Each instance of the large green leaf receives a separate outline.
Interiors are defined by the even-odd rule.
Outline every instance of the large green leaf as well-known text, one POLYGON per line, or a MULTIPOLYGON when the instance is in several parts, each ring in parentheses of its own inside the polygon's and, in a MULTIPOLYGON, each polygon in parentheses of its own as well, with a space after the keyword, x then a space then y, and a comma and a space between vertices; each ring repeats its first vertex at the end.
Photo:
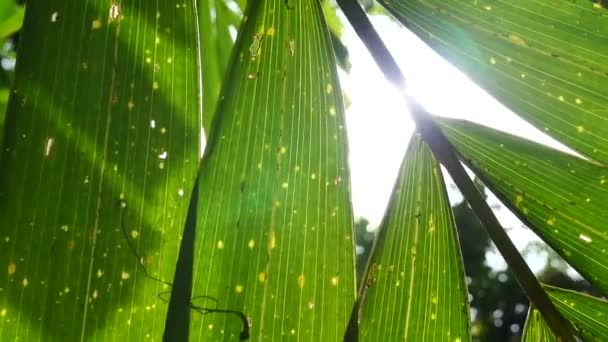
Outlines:
POLYGON ((230 70, 226 79, 203 161, 200 182, 197 243, 193 295, 201 307, 230 310, 192 317, 191 331, 194 338, 208 341, 228 340, 249 334, 253 340, 275 341, 296 338, 313 341, 336 341, 342 338, 355 298, 353 222, 349 199, 349 189, 343 107, 328 30, 318 1, 267 1, 250 1, 237 40, 230 70))
POLYGON ((571 265, 603 292, 608 294, 608 265, 604 262, 608 257, 608 174, 608 169, 573 156, 527 140, 485 127, 464 121, 441 119, 440 123, 445 134, 464 157, 466 162, 493 192, 533 230, 571 265))
POLYGON ((362 341, 466 341, 470 340, 468 302, 462 262, 455 225, 439 166, 430 149, 415 135, 407 151, 393 195, 379 232, 368 267, 365 281, 361 290, 362 304, 360 311, 360 336, 362 341))
MULTIPOLYGON (((568 319, 570 320, 576 329, 585 341, 604 341, 608 340, 608 302, 585 294, 553 287, 545 286, 547 292, 559 311, 568 319)), ((536 309, 532 309, 529 313, 523 338, 524 341, 555 341, 556 339, 536 309)))
POLYGON ((30 2, 22 31, 15 87, 10 99, 0 173, 0 232, 1 236, 0 263, 8 271, 0 272, 0 341, 143 340, 147 338, 160 339, 167 305, 157 296, 169 286, 145 277, 140 262, 151 276, 169 280, 173 276, 178 245, 199 156, 200 100, 196 69, 198 60, 193 8, 189 2, 164 0, 160 1, 59 0, 30 2))
POLYGON ((608 10, 600 5, 601 1, 579 0, 540 1, 522 0, 507 1, 495 0, 380 0, 400 21, 443 56, 460 69, 509 108, 539 128, 580 152, 602 162, 608 162, 608 97, 605 90, 608 85, 608 10))

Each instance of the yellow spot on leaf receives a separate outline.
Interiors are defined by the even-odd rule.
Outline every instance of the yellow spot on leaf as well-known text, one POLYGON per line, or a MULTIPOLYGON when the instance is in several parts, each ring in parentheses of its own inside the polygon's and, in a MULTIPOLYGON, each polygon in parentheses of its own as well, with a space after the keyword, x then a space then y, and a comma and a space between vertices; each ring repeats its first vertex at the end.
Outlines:
POLYGON ((133 101, 131 100, 130 100, 127 105, 128 105, 128 109, 131 110, 135 107, 135 105, 133 101))
POLYGON ((242 285, 238 284, 235 287, 235 292, 238 293, 242 293, 244 288, 243 287, 242 285))
POLYGON ((260 272, 258 275, 258 280, 261 282, 265 282, 267 278, 267 276, 265 272, 260 272))
POLYGON ((328 83, 327 83, 325 88, 325 92, 328 94, 331 94, 333 92, 333 88, 332 84, 328 83))
POLYGON ((248 248, 253 249, 255 245, 255 242, 252 238, 248 243, 248 248))
POLYGON ((508 37, 510 41, 518 45, 522 46, 526 46, 525 40, 522 38, 518 36, 513 34, 509 34, 508 37))
POLYGON ((546 221, 547 224, 552 226, 552 224, 553 226, 555 222, 555 218, 551 218, 546 221))
POLYGON ((24 278, 22 282, 23 287, 27 287, 29 283, 28 279, 26 278, 24 278))
POLYGON ((122 280, 126 280, 130 278, 130 274, 128 272, 122 271, 121 274, 121 278, 122 280))
POLYGON ((331 285, 333 286, 337 286, 338 284, 338 276, 333 276, 331 279, 331 285))
POLYGON ((585 130, 583 126, 580 125, 576 127, 577 132, 579 133, 583 133, 585 130))
POLYGON ((576 98, 575 101, 577 104, 581 104, 582 102, 583 101, 579 98, 576 98))
POLYGON ((493 57, 491 57, 489 61, 490 61, 490 63, 494 65, 495 63, 496 65, 496 59, 493 57))
POLYGON ((274 249, 276 246, 276 241, 275 232, 271 230, 269 238, 268 246, 270 249, 274 249))
POLYGON ((329 113, 331 116, 335 116, 336 114, 336 110, 335 106, 332 105, 329 109, 329 113))
POLYGON ((8 265, 8 273, 9 275, 13 275, 16 271, 16 264, 12 262, 8 265))
POLYGON ((7 311, 6 309, 2 309, 0 312, 0 316, 2 317, 6 316, 7 312, 7 311))
POLYGON ((302 273, 298 278, 297 280, 299 288, 303 288, 305 280, 304 276, 302 273))
POLYGON ((485 5, 484 8, 486 11, 490 11, 492 10, 492 6, 488 5, 485 5))
POLYGON ((287 150, 288 149, 284 146, 283 145, 280 149, 280 153, 282 154, 286 154, 287 150))
POLYGON ((217 243, 217 248, 219 249, 223 249, 224 247, 224 242, 221 240, 220 239, 217 243))
POLYGON ((91 28, 95 30, 101 28, 102 24, 101 20, 99 19, 95 19, 91 24, 91 28))
POLYGON ((267 29, 266 34, 268 36, 274 36, 275 30, 275 28, 273 27, 271 27, 267 29))

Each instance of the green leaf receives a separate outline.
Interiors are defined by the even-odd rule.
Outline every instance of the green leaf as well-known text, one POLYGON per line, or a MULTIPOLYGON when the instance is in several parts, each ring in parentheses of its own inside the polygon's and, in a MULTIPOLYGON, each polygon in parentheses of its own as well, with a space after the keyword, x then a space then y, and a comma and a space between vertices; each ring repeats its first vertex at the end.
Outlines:
POLYGON ((2 0, 0 3, 0 40, 8 37, 16 32, 21 28, 23 21, 25 9, 24 6, 17 5, 14 0, 2 0))
MULTIPOLYGON (((549 286, 545 286, 545 289, 557 308, 565 317, 571 321, 578 332, 585 341, 604 341, 608 339, 608 302, 604 299, 600 299, 584 294, 573 291, 549 286)), ((556 341, 556 339, 536 309, 532 309, 529 313, 523 335, 523 341, 556 341)))
POLYGON ((605 90, 608 85, 608 66, 605 61, 608 54, 608 10, 590 0, 548 1, 442 0, 417 1, 405 0, 381 0, 379 1, 405 25, 450 62, 464 72, 483 88, 516 113, 540 129, 579 152, 604 163, 608 161, 608 125, 608 97, 605 90))
POLYGON ((198 15, 201 35, 200 33, 199 41, 201 45, 201 69, 203 89, 203 127, 208 134, 215 113, 223 78, 226 73, 233 45, 233 41, 229 29, 231 25, 235 26, 235 30, 239 28, 240 15, 228 8, 226 0, 212 0, 208 1, 198 1, 198 15))
POLYGON ((172 280, 180 236, 183 229, 190 194, 196 174, 199 155, 199 82, 196 71, 198 59, 193 7, 180 1, 122 1, 118 3, 104 0, 84 1, 34 1, 28 6, 22 31, 15 86, 10 98, 0 172, 0 265, 9 272, 0 272, 0 341, 51 341, 114 340, 119 341, 161 339, 167 306, 158 294, 169 290, 169 286, 146 276, 140 263, 145 267, 149 276, 172 280))
POLYGON ((290 1, 288 6, 282 1, 251 1, 236 42, 230 71, 226 79, 202 164, 195 263, 195 280, 193 294, 197 306, 222 310, 192 317, 191 338, 213 341, 234 339, 249 333, 252 340, 276 341, 291 338, 315 341, 336 341, 342 339, 355 298, 355 279, 353 221, 350 205, 343 104, 328 30, 318 1, 290 1))
POLYGON ((362 341, 439 341, 469 341, 469 317, 467 293, 462 262, 455 225, 440 169, 430 150, 416 135, 409 146, 386 214, 380 228, 367 271, 366 279, 361 290, 362 304, 360 311, 360 336, 362 341))
POLYGON ((495 130, 464 121, 441 119, 439 121, 445 134, 463 156, 466 163, 503 202, 509 208, 571 265, 604 293, 608 293, 608 267, 604 261, 608 256, 608 210, 605 205, 608 201, 608 170, 595 164, 536 143, 495 130))
POLYGON ((556 338, 549 327, 546 323, 541 314, 540 311, 533 306, 530 306, 523 333, 522 338, 522 342, 557 342, 556 338))

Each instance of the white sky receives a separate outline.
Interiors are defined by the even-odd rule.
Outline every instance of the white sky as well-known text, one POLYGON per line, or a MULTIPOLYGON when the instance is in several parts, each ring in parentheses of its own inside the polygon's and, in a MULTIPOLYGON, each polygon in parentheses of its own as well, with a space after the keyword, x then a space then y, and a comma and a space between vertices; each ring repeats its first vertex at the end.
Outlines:
MULTIPOLYGON (((405 103, 397 91, 387 82, 369 54, 348 23, 344 24, 343 40, 349 49, 352 68, 349 74, 341 73, 341 84, 352 102, 346 114, 349 143, 352 186, 352 198, 355 217, 364 217, 370 221, 370 227, 374 228, 380 223, 392 189, 413 128, 405 103)), ((508 110, 452 66, 442 59, 416 37, 385 16, 371 16, 372 22, 404 72, 407 80, 407 89, 426 109, 435 114, 465 119, 510 132, 563 150, 567 149, 508 110)), ((521 222, 491 194, 489 202, 502 225, 508 229, 509 235, 521 252, 530 242, 541 241, 535 234, 522 226, 521 222)), ((526 259, 534 272, 540 271, 546 263, 546 253, 530 253, 526 259)), ((497 269, 507 268, 505 262, 496 251, 487 254, 488 264, 497 269)), ((460 194, 453 190, 453 183, 448 179, 448 192, 453 203, 461 200, 460 194)))

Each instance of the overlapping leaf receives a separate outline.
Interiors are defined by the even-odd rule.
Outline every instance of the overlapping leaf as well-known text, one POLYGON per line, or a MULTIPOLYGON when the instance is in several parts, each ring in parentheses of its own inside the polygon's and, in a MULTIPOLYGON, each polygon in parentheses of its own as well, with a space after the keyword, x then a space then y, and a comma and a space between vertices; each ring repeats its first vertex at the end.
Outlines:
POLYGON ((164 285, 145 277, 139 264, 144 265, 150 275, 171 280, 174 271, 177 249, 199 156, 199 100, 195 16, 191 3, 164 0, 152 1, 34 1, 28 5, 20 46, 15 87, 10 99, 0 173, 0 263, 5 271, 0 273, 0 340, 51 341, 108 340, 118 341, 160 339, 167 305, 158 296, 164 285))
MULTIPOLYGON (((587 341, 603 341, 608 340, 608 302, 588 295, 572 291, 549 286, 545 286, 545 289, 558 309, 566 318, 570 320, 580 335, 587 341)), ((536 309, 530 312, 527 320, 523 338, 524 341, 555 341, 556 339, 536 309)))
POLYGON ((229 7, 229 4, 233 6, 237 3, 231 0, 198 0, 198 14, 200 29, 199 41, 201 45, 201 70, 203 89, 203 126, 207 134, 214 116, 223 78, 225 75, 230 59, 230 55, 233 45, 233 40, 230 32, 230 28, 238 29, 241 18, 240 14, 229 7))
POLYGON ((441 119, 440 123, 446 135, 464 157, 466 162, 493 192, 533 230, 571 265, 602 291, 608 293, 608 266, 605 261, 608 257, 608 210, 605 205, 608 201, 608 170, 603 167, 518 137, 464 121, 441 119))
POLYGON ((469 320, 467 294, 455 225, 439 167, 430 150, 416 135, 411 143, 401 168, 400 175, 374 247, 361 293, 362 301, 360 312, 360 336, 362 341, 439 341, 466 341, 470 340, 468 324, 469 320))
POLYGON ((341 341, 355 298, 353 225, 349 199, 349 189, 343 107, 328 30, 318 1, 265 1, 250 2, 237 40, 230 70, 224 86, 202 165, 199 201, 197 247, 193 295, 201 307, 230 310, 192 316, 191 330, 193 338, 212 341, 234 339, 249 334, 252 340, 274 341, 292 339, 319 341, 341 341))
POLYGON ((606 91, 608 83, 608 10, 601 5, 602 1, 578 0, 541 1, 519 0, 514 1, 484 0, 475 1, 463 0, 380 0, 382 4, 412 31, 501 102, 528 121, 579 152, 604 163, 608 161, 608 99, 606 91))

